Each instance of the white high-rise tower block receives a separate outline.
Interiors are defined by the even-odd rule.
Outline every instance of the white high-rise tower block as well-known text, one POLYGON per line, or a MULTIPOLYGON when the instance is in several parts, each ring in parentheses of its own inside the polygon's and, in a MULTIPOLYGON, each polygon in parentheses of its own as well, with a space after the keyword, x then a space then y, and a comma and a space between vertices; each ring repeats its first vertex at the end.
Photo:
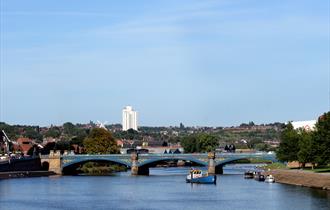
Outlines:
POLYGON ((123 131, 127 131, 128 129, 132 129, 137 130, 137 112, 133 110, 134 109, 130 106, 127 106, 123 109, 122 114, 122 127, 123 131))

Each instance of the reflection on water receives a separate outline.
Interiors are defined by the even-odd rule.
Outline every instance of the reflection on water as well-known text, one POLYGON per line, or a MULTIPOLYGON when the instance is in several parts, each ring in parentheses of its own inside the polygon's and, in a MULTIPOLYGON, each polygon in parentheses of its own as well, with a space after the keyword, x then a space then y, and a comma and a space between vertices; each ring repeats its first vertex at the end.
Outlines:
POLYGON ((244 165, 231 165, 224 169, 224 175, 218 176, 217 185, 209 185, 187 184, 184 179, 189 168, 154 168, 150 170, 150 176, 130 176, 130 172, 124 172, 111 177, 103 176, 96 177, 80 176, 49 177, 4 180, 0 180, 0 209, 45 209, 49 210, 56 209, 130 209, 134 210, 147 209, 163 209, 176 210, 187 209, 191 210, 218 209, 226 210, 233 209, 269 210, 288 209, 292 210, 313 209, 317 210, 330 209, 330 192, 275 183, 269 184, 252 180, 243 179, 242 173, 247 169, 251 169, 252 166, 244 165))

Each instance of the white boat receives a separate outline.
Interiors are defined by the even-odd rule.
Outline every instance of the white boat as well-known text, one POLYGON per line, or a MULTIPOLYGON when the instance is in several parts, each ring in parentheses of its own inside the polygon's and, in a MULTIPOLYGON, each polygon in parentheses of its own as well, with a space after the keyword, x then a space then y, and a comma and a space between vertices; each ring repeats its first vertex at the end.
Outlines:
POLYGON ((271 175, 267 175, 265 179, 265 182, 270 183, 274 183, 275 182, 275 178, 271 175))

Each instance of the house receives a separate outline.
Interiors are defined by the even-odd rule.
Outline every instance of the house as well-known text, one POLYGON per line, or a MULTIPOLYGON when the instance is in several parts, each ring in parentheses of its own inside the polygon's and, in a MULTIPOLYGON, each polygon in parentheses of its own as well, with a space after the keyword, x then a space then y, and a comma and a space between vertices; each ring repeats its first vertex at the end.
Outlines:
POLYGON ((19 138, 18 138, 16 142, 17 142, 17 145, 15 149, 19 150, 25 154, 23 155, 27 155, 28 151, 32 148, 34 143, 33 140, 29 139, 30 138, 21 137, 19 138))

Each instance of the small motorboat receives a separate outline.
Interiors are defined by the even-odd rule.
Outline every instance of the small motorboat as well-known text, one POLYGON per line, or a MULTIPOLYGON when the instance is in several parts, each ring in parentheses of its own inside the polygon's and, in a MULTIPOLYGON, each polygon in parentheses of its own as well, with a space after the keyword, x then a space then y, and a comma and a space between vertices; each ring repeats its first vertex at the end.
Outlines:
POLYGON ((265 176, 259 172, 257 172, 256 174, 255 172, 254 179, 257 181, 265 181, 265 176))
POLYGON ((244 178, 247 179, 253 179, 254 177, 254 172, 252 171, 246 171, 244 174, 244 178))
POLYGON ((274 183, 275 182, 275 178, 271 175, 267 175, 265 179, 265 182, 270 183, 274 183))
POLYGON ((187 184, 188 183, 192 183, 209 184, 216 184, 216 176, 214 175, 208 175, 207 173, 203 173, 202 170, 194 169, 193 168, 187 176, 186 179, 187 184))

